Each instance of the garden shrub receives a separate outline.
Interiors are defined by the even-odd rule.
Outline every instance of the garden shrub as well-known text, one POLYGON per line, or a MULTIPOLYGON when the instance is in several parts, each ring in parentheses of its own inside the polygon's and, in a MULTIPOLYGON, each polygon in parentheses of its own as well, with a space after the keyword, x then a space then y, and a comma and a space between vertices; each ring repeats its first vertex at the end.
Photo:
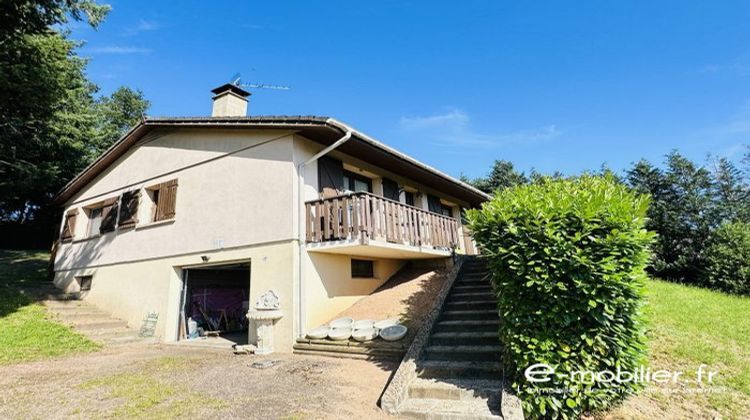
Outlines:
POLYGON ((580 376, 565 377, 575 371, 636 371, 645 359, 645 337, 641 311, 643 303, 642 293, 653 234, 644 229, 649 198, 632 191, 611 177, 584 176, 573 180, 544 180, 536 184, 520 186, 500 191, 479 210, 469 211, 470 228, 489 264, 501 319, 499 333, 503 346, 503 362, 507 379, 522 401, 527 418, 577 418, 583 413, 605 408, 617 400, 637 391, 641 385, 633 382, 618 384, 591 381, 580 376), (524 372, 528 366, 545 362, 558 373, 545 383, 533 383, 525 379, 524 372), (559 388, 571 391, 563 394, 538 393, 539 388, 559 388))
POLYGON ((715 230, 706 253, 707 265, 705 275, 706 281, 710 287, 730 293, 745 295, 750 295, 750 224, 746 223, 737 222, 725 224, 715 230))

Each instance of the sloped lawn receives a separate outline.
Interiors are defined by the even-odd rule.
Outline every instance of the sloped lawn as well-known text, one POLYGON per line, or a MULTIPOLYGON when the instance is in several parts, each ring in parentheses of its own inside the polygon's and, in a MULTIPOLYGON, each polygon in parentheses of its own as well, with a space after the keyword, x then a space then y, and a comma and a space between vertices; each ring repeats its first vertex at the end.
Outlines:
POLYGON ((720 417, 736 419, 750 418, 750 298, 733 296, 704 289, 654 280, 647 284, 649 330, 650 364, 652 370, 663 369, 685 372, 685 378, 691 382, 683 386, 661 385, 652 385, 640 395, 627 401, 623 406, 608 413, 607 418, 711 418, 720 417), (707 369, 718 371, 710 393, 705 384, 702 388, 695 383, 695 370, 702 364, 708 365, 707 369))
POLYGON ((68 327, 49 318, 45 308, 19 292, 20 288, 31 288, 46 282, 46 270, 49 254, 45 252, 0 250, 0 365, 36 360, 43 358, 90 351, 98 349, 99 345, 76 333, 68 327))

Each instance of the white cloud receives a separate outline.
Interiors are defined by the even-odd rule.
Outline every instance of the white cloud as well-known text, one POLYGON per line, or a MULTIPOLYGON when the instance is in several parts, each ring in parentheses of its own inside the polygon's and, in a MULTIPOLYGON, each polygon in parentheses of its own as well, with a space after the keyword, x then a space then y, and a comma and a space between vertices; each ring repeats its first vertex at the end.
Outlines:
POLYGON ((154 21, 140 20, 138 23, 127 28, 123 32, 123 36, 133 36, 143 32, 153 31, 159 29, 160 25, 154 21))
POLYGON ((444 143, 449 144, 490 148, 512 144, 532 143, 549 140, 559 137, 562 133, 554 124, 538 127, 518 130, 506 133, 481 133, 474 130, 471 126, 471 119, 467 113, 459 109, 449 109, 446 113, 419 117, 401 117, 400 126, 404 131, 417 132, 444 143))
POLYGON ((95 54, 146 54, 151 52, 153 50, 145 48, 129 46, 123 46, 111 45, 109 46, 95 47, 87 49, 88 52, 95 54))
POLYGON ((462 111, 457 109, 453 109, 444 114, 422 117, 401 117, 400 123, 403 128, 410 129, 420 129, 436 127, 450 127, 454 128, 463 127, 467 125, 469 121, 468 115, 462 111))

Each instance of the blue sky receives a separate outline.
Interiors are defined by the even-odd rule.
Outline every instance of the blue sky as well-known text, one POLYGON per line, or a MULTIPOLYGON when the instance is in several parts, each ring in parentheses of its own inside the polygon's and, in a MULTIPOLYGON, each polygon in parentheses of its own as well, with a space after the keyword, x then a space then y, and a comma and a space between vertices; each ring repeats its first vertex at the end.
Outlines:
POLYGON ((372 136, 452 175, 478 176, 486 173, 495 159, 508 159, 524 170, 573 173, 606 165, 618 171, 643 157, 658 163, 664 154, 675 148, 699 162, 709 153, 739 159, 750 136, 750 2, 658 1, 588 1, 340 2, 112 1, 113 10, 97 32, 75 23, 72 37, 87 42, 79 53, 90 58, 89 76, 105 94, 123 85, 141 89, 152 103, 150 115, 197 116, 210 114, 210 91, 239 71, 247 82, 289 85, 290 91, 258 90, 251 96, 250 115, 327 115, 343 121, 372 136))

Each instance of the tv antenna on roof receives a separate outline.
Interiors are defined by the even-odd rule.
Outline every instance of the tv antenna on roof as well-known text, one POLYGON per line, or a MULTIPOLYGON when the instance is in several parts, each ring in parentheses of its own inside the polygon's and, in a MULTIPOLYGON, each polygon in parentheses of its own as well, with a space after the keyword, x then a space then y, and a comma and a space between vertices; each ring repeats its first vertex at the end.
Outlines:
POLYGON ((231 84, 238 87, 243 88, 258 89, 258 88, 262 89, 285 90, 290 90, 290 87, 281 85, 274 85, 254 83, 242 83, 240 73, 235 73, 232 77, 230 81, 231 84))

